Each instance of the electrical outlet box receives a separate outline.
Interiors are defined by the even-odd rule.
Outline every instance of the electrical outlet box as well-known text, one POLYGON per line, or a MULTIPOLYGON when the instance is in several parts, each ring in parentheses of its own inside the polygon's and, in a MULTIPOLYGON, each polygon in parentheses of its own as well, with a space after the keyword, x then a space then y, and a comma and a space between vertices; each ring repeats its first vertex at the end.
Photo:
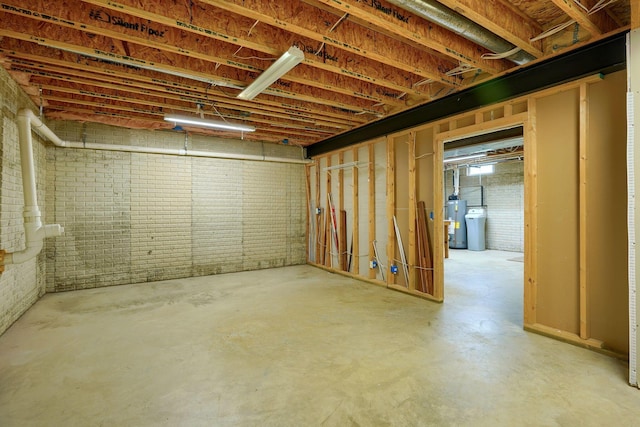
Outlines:
POLYGON ((376 260, 371 260, 370 263, 370 268, 372 269, 377 268, 378 264, 376 260))
POLYGON ((316 215, 317 215, 321 214, 322 210, 321 208, 316 208, 315 211, 316 215))
POLYGON ((397 274, 398 272, 398 267, 396 265, 392 265, 390 269, 391 273, 393 274, 397 274))

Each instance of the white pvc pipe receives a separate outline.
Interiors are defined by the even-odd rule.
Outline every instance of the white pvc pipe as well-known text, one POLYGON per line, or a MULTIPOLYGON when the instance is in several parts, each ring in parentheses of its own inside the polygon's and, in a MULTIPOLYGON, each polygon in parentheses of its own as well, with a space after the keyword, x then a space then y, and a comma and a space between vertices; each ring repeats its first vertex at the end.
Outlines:
POLYGON ((24 198, 25 250, 11 253, 0 253, 4 255, 4 265, 26 262, 36 256, 42 250, 44 238, 63 235, 64 228, 58 224, 42 225, 41 218, 41 213, 37 204, 35 170, 31 129, 37 130, 37 132, 58 147, 144 153, 215 158, 276 162, 300 164, 309 163, 307 159, 293 159, 245 154, 239 154, 189 150, 91 143, 71 142, 62 140, 50 129, 29 109, 21 109, 18 113, 18 120, 20 152, 24 198))
POLYGON ((294 159, 247 154, 240 154, 205 151, 149 147, 92 143, 75 142, 63 141, 52 131, 30 110, 25 109, 20 111, 27 115, 31 122, 32 127, 58 147, 67 148, 87 149, 155 154, 186 156, 230 159, 241 160, 264 161, 285 163, 304 164, 309 163, 311 160, 303 159, 294 159))
POLYGON ((44 237, 60 236, 65 230, 58 224, 42 225, 41 216, 37 201, 35 170, 31 127, 32 123, 31 116, 35 117, 31 110, 19 110, 18 117, 19 145, 20 151, 24 204, 25 250, 4 254, 4 265, 22 263, 33 258, 42 250, 44 237))

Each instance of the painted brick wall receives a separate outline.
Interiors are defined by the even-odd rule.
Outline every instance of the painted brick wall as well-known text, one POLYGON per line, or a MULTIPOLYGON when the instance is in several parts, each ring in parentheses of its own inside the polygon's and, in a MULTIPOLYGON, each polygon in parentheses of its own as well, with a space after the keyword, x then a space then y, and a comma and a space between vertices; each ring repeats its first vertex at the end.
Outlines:
MULTIPOLYGON (((4 69, 0 67, 0 153, 2 159, 0 163, 0 248, 9 252, 24 250, 23 206, 24 208, 16 115, 19 109, 25 107, 36 109, 19 87, 8 75, 4 69)), ((0 335, 44 294, 46 275, 45 254, 41 253, 38 257, 22 264, 7 266, 4 273, 0 276, 0 335)), ((41 140, 35 134, 33 140, 36 171, 36 184, 38 195, 38 201, 43 217, 46 213, 45 204, 46 152, 41 140)))
MULTIPOLYGON (((484 186, 484 202, 487 209, 486 238, 486 248, 490 249, 519 252, 524 252, 524 165, 522 161, 496 163, 494 174, 472 177, 466 176, 466 169, 462 169, 460 175, 460 198, 468 200, 469 205, 479 204, 479 185, 484 186)), ((446 171, 445 176, 445 198, 453 193, 452 176, 453 171, 446 171)))
MULTIPOLYGON (((57 291, 151 281, 299 264, 305 263, 305 178, 303 165, 278 163, 74 149, 51 148, 49 152, 49 208, 56 222, 66 227, 65 236, 56 241, 55 255, 48 258, 49 277, 47 290, 57 291)), ((84 126, 69 122, 51 122, 50 126, 62 139, 128 145, 150 145, 168 148, 182 148, 185 142, 185 134, 159 131, 153 132, 120 129, 93 124, 84 126)), ((186 140, 190 147, 197 150, 215 150, 300 158, 300 148, 264 145, 244 142, 218 141, 200 137, 186 140)))

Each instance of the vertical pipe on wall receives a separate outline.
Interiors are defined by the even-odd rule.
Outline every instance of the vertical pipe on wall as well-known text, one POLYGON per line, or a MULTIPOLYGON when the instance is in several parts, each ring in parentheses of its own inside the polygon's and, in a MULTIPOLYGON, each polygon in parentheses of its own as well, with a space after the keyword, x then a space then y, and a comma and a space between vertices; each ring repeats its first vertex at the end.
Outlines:
POLYGON ((22 263, 27 261, 39 254, 43 246, 43 240, 47 237, 61 236, 65 229, 58 224, 42 225, 41 214, 37 201, 35 167, 31 127, 35 126, 45 129, 42 133, 49 139, 59 139, 29 110, 23 109, 19 111, 17 119, 18 123, 20 153, 24 203, 24 212, 25 246, 23 250, 11 253, 4 253, 3 265, 22 263))

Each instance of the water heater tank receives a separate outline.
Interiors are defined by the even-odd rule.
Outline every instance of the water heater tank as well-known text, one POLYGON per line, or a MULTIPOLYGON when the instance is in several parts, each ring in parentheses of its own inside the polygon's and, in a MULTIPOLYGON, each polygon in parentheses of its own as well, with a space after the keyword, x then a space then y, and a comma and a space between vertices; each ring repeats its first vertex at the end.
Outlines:
POLYGON ((465 217, 467 206, 466 200, 449 200, 447 206, 447 218, 451 219, 453 234, 449 234, 449 247, 455 249, 467 249, 467 235, 465 217))

